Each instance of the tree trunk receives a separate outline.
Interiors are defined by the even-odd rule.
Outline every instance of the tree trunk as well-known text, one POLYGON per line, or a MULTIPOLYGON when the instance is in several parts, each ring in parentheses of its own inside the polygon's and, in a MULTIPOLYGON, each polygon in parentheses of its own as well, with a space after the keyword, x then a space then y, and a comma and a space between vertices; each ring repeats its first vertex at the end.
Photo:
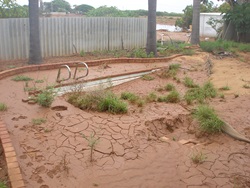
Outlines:
POLYGON ((148 0, 148 19, 147 36, 147 40, 146 51, 148 55, 152 52, 153 52, 154 56, 157 56, 156 42, 156 10, 157 0, 148 0))
POLYGON ((193 10, 192 27, 191 40, 191 44, 194 44, 195 45, 200 43, 200 2, 202 1, 198 0, 193 0, 193 10))
POLYGON ((40 41, 39 22, 39 8, 38 3, 39 5, 39 0, 29 0, 29 18, 30 36, 30 41, 29 60, 29 64, 40 64, 42 63, 41 50, 40 41))

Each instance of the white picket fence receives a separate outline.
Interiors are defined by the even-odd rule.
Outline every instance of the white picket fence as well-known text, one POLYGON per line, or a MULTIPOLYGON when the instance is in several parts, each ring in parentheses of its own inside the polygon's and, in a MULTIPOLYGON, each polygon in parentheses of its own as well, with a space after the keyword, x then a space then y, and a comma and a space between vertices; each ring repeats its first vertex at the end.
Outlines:
MULTIPOLYGON (((40 18, 40 37, 41 41, 42 57, 46 57, 70 55, 77 52, 79 53, 82 49, 85 52, 120 49, 130 49, 136 47, 143 47, 146 45, 147 25, 147 20, 144 18, 99 18, 63 17, 65 18, 40 18)), ((29 56, 29 22, 27 18, 19 18, 15 19, 0 19, 0 60, 8 60, 27 59, 29 56)))

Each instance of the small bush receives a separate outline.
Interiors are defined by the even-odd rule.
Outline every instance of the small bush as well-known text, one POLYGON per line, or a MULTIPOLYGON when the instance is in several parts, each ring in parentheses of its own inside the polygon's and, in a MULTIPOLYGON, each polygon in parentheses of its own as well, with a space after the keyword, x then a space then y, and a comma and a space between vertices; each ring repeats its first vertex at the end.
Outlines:
POLYGON ((142 80, 150 81, 155 79, 155 78, 149 75, 144 75, 140 78, 142 78, 142 80))
POLYGON ((43 118, 38 118, 36 119, 32 119, 32 124, 35 125, 40 125, 44 123, 46 123, 47 120, 43 118))
POLYGON ((6 111, 7 109, 7 105, 4 103, 0 103, 0 111, 6 111))
POLYGON ((166 91, 171 91, 175 90, 175 86, 172 84, 168 84, 164 87, 166 91))
POLYGON ((191 156, 191 161, 192 159, 193 163, 197 164, 201 164, 207 159, 206 155, 201 152, 200 153, 194 154, 191 156))
POLYGON ((33 80, 33 79, 27 76, 21 75, 19 75, 12 78, 13 81, 29 81, 33 80))
POLYGON ((217 92, 212 83, 211 82, 207 82, 201 87, 197 86, 196 88, 192 88, 188 90, 184 96, 185 101, 186 99, 187 104, 192 104, 192 102, 196 101, 200 103, 204 103, 206 98, 213 98, 217 96, 217 92))
MULTIPOLYGON (((75 106, 83 110, 87 109, 88 110, 107 111, 114 114, 122 113, 126 113, 127 111, 127 104, 122 101, 115 95, 112 92, 100 90, 101 91, 93 91, 85 93, 78 92, 74 92, 68 95, 68 102, 69 102, 75 106)), ((127 96, 124 95, 125 99, 127 96)))
POLYGON ((168 95, 159 97, 158 100, 158 102, 163 102, 176 103, 180 101, 180 95, 177 91, 173 90, 175 91, 171 91, 168 95))
POLYGON ((98 110, 103 111, 101 112, 107 111, 114 114, 125 113, 127 112, 127 104, 123 102, 112 93, 108 93, 105 97, 101 99, 98 105, 98 110))
POLYGON ((41 106, 46 107, 50 107, 52 103, 54 100, 55 95, 53 91, 53 89, 47 89, 43 90, 39 95, 38 93, 37 100, 36 98, 38 104, 41 106))
POLYGON ((44 80, 35 80, 35 83, 44 83, 44 80))
POLYGON ((156 102, 157 100, 157 95, 154 93, 150 93, 146 98, 147 101, 150 102, 156 102))
POLYGON ((184 82, 183 82, 185 86, 189 88, 193 88, 198 87, 198 85, 194 83, 194 81, 189 77, 185 77, 184 80, 184 82))
POLYGON ((178 71, 180 67, 180 64, 172 64, 170 65, 169 66, 169 70, 174 70, 178 71))
POLYGON ((201 105, 199 106, 198 106, 194 113, 194 118, 198 120, 200 127, 201 130, 205 132, 212 133, 222 132, 221 131, 222 127, 224 124, 225 123, 221 120, 219 118, 215 112, 212 108, 206 105, 201 105))
POLYGON ((218 89, 223 90, 225 91, 230 90, 230 87, 228 86, 224 86, 218 89))
POLYGON ((0 188, 7 188, 7 186, 4 182, 0 181, 0 188))

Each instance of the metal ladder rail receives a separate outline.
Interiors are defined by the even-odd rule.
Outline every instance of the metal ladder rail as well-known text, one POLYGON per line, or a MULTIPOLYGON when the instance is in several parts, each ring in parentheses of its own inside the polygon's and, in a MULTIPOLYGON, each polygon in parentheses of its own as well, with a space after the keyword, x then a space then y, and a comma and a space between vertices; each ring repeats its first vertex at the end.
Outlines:
POLYGON ((71 70, 69 66, 67 65, 63 65, 59 68, 58 72, 56 82, 60 83, 60 82, 68 80, 71 78, 71 70), (66 67, 68 71, 68 78, 66 79, 64 78, 60 79, 61 72, 61 68, 64 68, 62 67, 66 67))
POLYGON ((74 74, 73 79, 77 80, 85 77, 88 76, 89 72, 89 70, 88 66, 85 62, 81 62, 77 64, 75 70, 74 74), (77 72, 79 65, 84 65, 86 69, 86 74, 82 76, 76 77, 77 72))

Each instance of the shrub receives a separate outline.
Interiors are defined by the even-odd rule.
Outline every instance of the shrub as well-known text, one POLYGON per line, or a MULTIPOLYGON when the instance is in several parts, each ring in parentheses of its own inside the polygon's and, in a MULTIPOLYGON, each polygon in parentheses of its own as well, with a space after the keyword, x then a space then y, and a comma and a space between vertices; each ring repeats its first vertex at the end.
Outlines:
POLYGON ((43 90, 39 95, 38 93, 37 100, 36 98, 38 104, 41 106, 46 107, 50 107, 52 103, 54 100, 55 94, 53 90, 54 89, 47 89, 43 90))
POLYGON ((197 164, 201 164, 207 159, 206 155, 201 152, 200 153, 194 154, 191 156, 191 161, 192 159, 193 163, 197 164))
POLYGON ((201 87, 197 86, 196 88, 192 88, 188 90, 184 96, 185 101, 186 99, 187 104, 191 104, 194 101, 198 101, 200 103, 204 103, 206 98, 213 98, 217 96, 217 92, 212 83, 211 82, 207 82, 201 87))
POLYGON ((205 132, 212 133, 214 133, 221 132, 222 128, 222 127, 224 124, 225 123, 221 120, 219 118, 215 112, 212 108, 206 105, 202 105, 198 106, 194 113, 194 118, 198 120, 200 127, 201 130, 205 132))
POLYGON ((156 102, 157 100, 157 95, 154 93, 150 93, 146 98, 147 101, 150 102, 156 102))
POLYGON ((120 100, 116 95, 109 91, 105 91, 99 90, 101 91, 93 91, 85 93, 79 93, 81 92, 73 93, 69 94, 68 98, 68 102, 69 102, 75 106, 83 110, 87 109, 88 110, 94 110, 103 111, 101 112, 107 111, 114 114, 122 113, 126 113, 127 111, 127 104, 120 100))
POLYGON ((107 111, 114 114, 125 113, 127 112, 127 104, 123 102, 112 93, 107 93, 107 94, 104 98, 103 97, 100 101, 98 105, 98 110, 103 111, 101 112, 106 111, 107 111))
POLYGON ((29 81, 33 80, 33 79, 27 76, 21 75, 19 75, 12 78, 13 81, 29 81))
POLYGON ((141 77, 143 80, 150 81, 155 79, 155 78, 149 75, 144 75, 141 77))
POLYGON ((166 91, 171 91, 175 90, 175 86, 172 84, 168 84, 164 87, 166 91))
POLYGON ((185 77, 184 80, 184 82, 183 82, 185 86, 189 88, 193 88, 198 87, 198 85, 194 83, 194 81, 189 77, 185 77))
POLYGON ((0 111, 6 111, 7 109, 7 105, 4 103, 0 103, 0 111))
POLYGON ((46 123, 47 120, 43 118, 38 118, 36 119, 32 119, 32 124, 35 125, 40 125, 44 123, 46 123))
POLYGON ((168 95, 164 96, 158 97, 158 102, 163 102, 176 103, 180 101, 180 95, 177 91, 173 90, 175 91, 171 91, 168 95))

